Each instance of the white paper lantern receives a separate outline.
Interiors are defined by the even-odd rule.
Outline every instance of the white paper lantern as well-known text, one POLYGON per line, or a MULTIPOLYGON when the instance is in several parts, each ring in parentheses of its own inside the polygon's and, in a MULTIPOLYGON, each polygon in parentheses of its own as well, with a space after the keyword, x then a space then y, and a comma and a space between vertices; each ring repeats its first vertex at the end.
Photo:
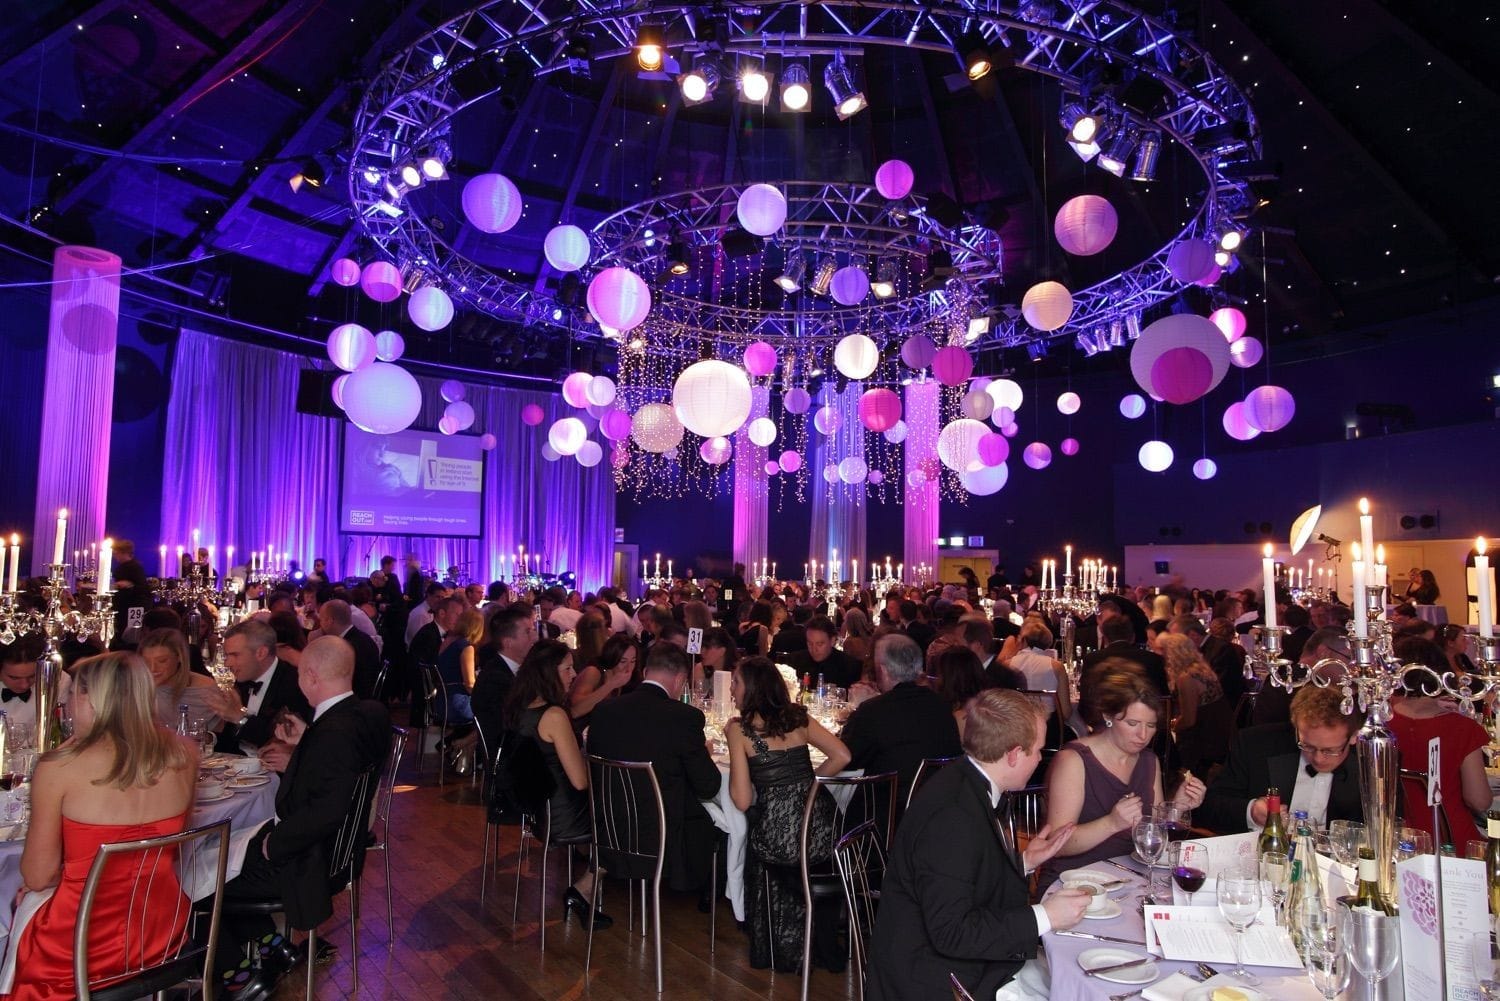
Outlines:
POLYGON ((684 429, 671 406, 663 403, 652 403, 641 407, 632 418, 631 438, 645 451, 660 454, 664 454, 675 448, 683 439, 684 429))
POLYGON ((592 440, 585 440, 575 454, 577 460, 580 466, 587 468, 594 467, 602 461, 603 455, 602 445, 592 440))
POLYGON ((468 402, 460 400, 450 403, 445 407, 444 416, 452 420, 456 431, 466 430, 473 425, 476 417, 474 409, 468 402))
POLYGON ((548 442, 543 442, 540 448, 540 453, 545 460, 551 462, 559 461, 560 455, 548 442))
POLYGON ((1174 456, 1173 450, 1166 442, 1158 440, 1150 440, 1143 444, 1138 452, 1138 460, 1141 467, 1148 471, 1155 473, 1163 472, 1172 465, 1174 456))
POLYGON ((457 380, 449 379, 440 384, 440 395, 443 400, 450 403, 466 399, 466 390, 462 383, 457 380))
POLYGON ((414 324, 425 331, 433 332, 447 327, 454 317, 454 305, 448 294, 443 290, 435 286, 428 285, 418 289, 410 298, 407 306, 408 314, 414 324))
POLYGON ((783 404, 787 412, 796 415, 806 414, 811 405, 811 397, 807 390, 801 387, 794 387, 786 391, 783 400, 783 404))
POLYGON ((544 241, 544 256, 554 269, 566 273, 578 271, 588 263, 591 249, 588 235, 580 228, 574 225, 564 224, 553 227, 548 233, 544 241))
POLYGON ((963 416, 976 420, 982 421, 990 417, 995 408, 993 397, 983 390, 971 390, 960 400, 960 411, 963 416))
POLYGON ((369 298, 376 302, 385 303, 393 301, 400 296, 403 289, 400 272, 390 261, 374 261, 364 268, 360 280, 361 288, 369 298))
POLYGON ((894 425, 883 433, 886 440, 892 444, 901 444, 906 439, 908 432, 908 428, 904 420, 898 420, 894 425))
POLYGON ((875 342, 867 335, 856 333, 843 337, 836 345, 833 358, 835 368, 842 374, 851 380, 858 381, 868 378, 875 370, 879 362, 879 349, 875 342))
POLYGON ((748 374, 739 367, 722 361, 710 359, 695 363, 681 373, 674 384, 672 401, 677 416, 682 425, 694 433, 707 438, 731 435, 747 422, 752 404, 752 395, 748 374))
POLYGON ((515 184, 506 177, 497 173, 487 173, 475 176, 464 187, 461 198, 462 209, 469 222, 482 232, 490 234, 504 233, 514 227, 522 214, 523 200, 515 184))
POLYGON ((566 376, 562 383, 561 394, 564 400, 569 406, 579 409, 586 407, 588 403, 587 390, 594 377, 588 372, 576 371, 566 376))
POLYGON ((1059 395, 1056 402, 1056 406, 1060 413, 1071 416, 1077 413, 1081 406, 1081 398, 1076 392, 1068 391, 1059 395))
POLYGON ((754 445, 761 447, 767 447, 773 443, 777 434, 777 428, 775 422, 766 417, 760 417, 751 421, 748 427, 747 436, 754 445))
POLYGON ((1146 401, 1141 395, 1131 393, 1122 398, 1119 405, 1120 412, 1125 418, 1134 420, 1142 416, 1146 410, 1146 401))
POLYGON ((1035 329, 1046 331, 1056 330, 1066 324, 1072 315, 1074 305, 1071 294, 1065 286, 1055 281, 1045 281, 1034 285, 1022 297, 1022 313, 1027 323, 1035 329))
POLYGON ((590 282, 586 296, 589 313, 602 325, 623 333, 640 325, 646 318, 653 302, 648 285, 637 275, 625 267, 610 267, 599 272, 590 282))
POLYGON ((938 457, 943 464, 956 472, 964 472, 971 463, 979 459, 978 450, 980 440, 988 431, 984 424, 976 420, 961 418, 946 425, 939 434, 937 445, 938 457))
POLYGON ((870 283, 868 275, 863 269, 856 266, 847 266, 835 272, 831 282, 831 294, 835 301, 844 306, 855 306, 866 298, 870 290, 870 283))
POLYGON ((980 466, 974 469, 967 469, 960 473, 960 484, 970 494, 976 496, 989 496, 999 492, 1008 483, 1008 466, 1003 462, 995 466, 980 466))
POLYGON ((1193 475, 1200 480, 1207 480, 1212 478, 1216 475, 1217 469, 1216 463, 1210 458, 1204 457, 1196 461, 1192 468, 1193 475))
POLYGON ((1023 460, 1027 466, 1035 470, 1040 470, 1046 468, 1052 460, 1052 450, 1048 445, 1042 442, 1032 442, 1023 449, 1023 460))
POLYGON ((327 343, 327 352, 330 359, 337 367, 347 372, 358 370, 376 361, 377 349, 374 338, 370 331, 356 322, 338 325, 330 334, 327 343))
POLYGON ((554 422, 548 433, 548 442, 558 454, 568 456, 575 455, 587 439, 587 428, 579 418, 567 417, 554 422))
POLYGON ((345 373, 335 378, 330 388, 330 393, 332 398, 336 405, 343 409, 345 405, 343 395, 345 387, 349 378, 349 374, 345 373))
POLYGON ((613 380, 606 376, 598 375, 592 377, 585 387, 584 394, 587 401, 590 405, 598 407, 606 407, 613 403, 616 397, 617 389, 613 380))
POLYGON ((404 353, 404 338, 394 330, 383 330, 375 335, 376 358, 380 361, 393 362, 399 359, 404 353))
POLYGON ((823 468, 822 475, 826 483, 830 485, 834 485, 840 482, 839 472, 839 468, 837 464, 830 463, 823 468))
POLYGON ((1059 244, 1068 253, 1078 256, 1089 256, 1103 251, 1114 239, 1118 226, 1118 215, 1106 198, 1086 193, 1070 199, 1059 208, 1054 221, 1054 233, 1059 244))
POLYGON ((714 437, 706 440, 699 445, 699 457, 707 464, 716 466, 726 464, 732 456, 732 447, 728 439, 724 437, 714 437))
POLYGON ((1024 393, 1021 386, 1013 380, 1006 378, 1000 378, 990 383, 986 390, 993 400, 997 412, 1002 409, 1010 411, 1010 418, 1014 419, 1014 414, 1021 409, 1024 399, 1024 393))
POLYGON ((330 276, 335 283, 344 287, 350 287, 359 283, 362 271, 361 267, 355 260, 345 257, 336 260, 330 268, 330 276))
POLYGON ((368 432, 382 435, 393 434, 408 428, 421 412, 422 401, 420 385, 410 373, 396 365, 379 362, 374 362, 350 374, 343 392, 345 413, 355 425, 368 432))
POLYGON ((762 183, 750 185, 739 196, 736 208, 736 214, 740 224, 745 230, 756 236, 768 237, 780 230, 785 221, 787 213, 787 203, 784 195, 774 186, 762 183))
POLYGON ((1243 312, 1234 306, 1225 306, 1210 312, 1209 318, 1222 332, 1226 340, 1232 344, 1243 336, 1247 327, 1247 320, 1243 312))
POLYGON ((1001 434, 1008 438, 1013 438, 1017 436, 1019 432, 1019 425, 1013 421, 1004 425, 999 428, 1001 434))
POLYGON ((869 470, 868 466, 864 459, 853 456, 842 459, 838 466, 839 477, 845 484, 854 485, 864 482, 868 476, 869 470))
POLYGON ((818 410, 814 417, 814 426, 816 430, 825 435, 835 434, 842 426, 843 421, 842 414, 832 406, 824 406, 818 410))

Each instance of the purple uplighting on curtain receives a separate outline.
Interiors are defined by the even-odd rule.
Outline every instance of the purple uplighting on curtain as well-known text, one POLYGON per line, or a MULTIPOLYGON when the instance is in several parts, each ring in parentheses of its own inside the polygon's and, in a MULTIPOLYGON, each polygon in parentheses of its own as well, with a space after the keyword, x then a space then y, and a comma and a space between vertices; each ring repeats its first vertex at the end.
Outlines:
POLYGON ((32 574, 43 575, 52 557, 59 508, 69 510, 63 560, 70 561, 72 549, 85 549, 105 536, 121 261, 116 254, 83 246, 62 246, 54 254, 43 409, 41 424, 34 530, 30 543, 32 574))
POLYGON ((858 401, 864 389, 863 383, 851 383, 841 395, 827 383, 814 407, 831 406, 839 414, 840 425, 834 434, 824 435, 814 428, 809 433, 809 463, 812 492, 809 552, 821 565, 832 561, 835 551, 841 570, 840 579, 850 579, 854 560, 858 560, 862 573, 867 575, 866 544, 867 508, 864 483, 846 484, 838 480, 829 485, 824 476, 825 468, 848 458, 864 459, 864 429, 858 415, 858 401))
MULTIPOLYGON (((905 567, 912 568, 924 563, 936 568, 938 555, 936 540, 939 532, 940 499, 939 484, 936 479, 926 479, 916 487, 911 484, 910 475, 926 466, 928 472, 938 465, 937 451, 941 386, 931 380, 909 384, 905 389, 904 414, 907 430, 905 450, 904 559, 905 567)), ((908 579, 914 579, 914 573, 908 568, 908 579)))
MULTIPOLYGON (((768 478, 764 468, 770 449, 751 443, 748 433, 749 422, 768 415, 770 389, 758 385, 752 389, 752 408, 745 425, 734 434, 734 480, 732 538, 733 560, 749 567, 768 557, 769 529, 768 478)), ((754 575, 747 568, 747 578, 754 575)))
MULTIPOLYGON (((467 399, 477 413, 471 433, 493 433, 498 447, 485 454, 483 534, 480 539, 347 535, 338 532, 338 462, 344 421, 298 414, 295 408, 297 373, 311 364, 306 357, 183 331, 173 369, 163 496, 163 541, 173 547, 199 527, 203 544, 235 545, 237 563, 251 549, 286 548, 305 568, 314 557, 326 558, 334 575, 365 575, 378 567, 381 556, 415 554, 422 565, 443 572, 452 566, 481 583, 511 575, 509 558, 521 545, 555 572, 572 570, 582 591, 610 584, 613 559, 614 485, 608 461, 589 469, 568 458, 548 463, 539 452, 552 420, 575 413, 555 394, 469 385, 467 399), (540 427, 527 427, 518 416, 527 403, 540 404, 547 417, 540 427)), ((424 406, 416 425, 434 428, 444 408, 436 380, 421 378, 424 406)))

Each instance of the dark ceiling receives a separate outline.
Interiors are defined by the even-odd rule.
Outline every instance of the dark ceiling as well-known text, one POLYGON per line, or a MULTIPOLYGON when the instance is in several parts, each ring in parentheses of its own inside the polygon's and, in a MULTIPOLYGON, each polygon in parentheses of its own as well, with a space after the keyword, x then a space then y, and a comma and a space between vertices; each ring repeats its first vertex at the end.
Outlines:
MULTIPOLYGON (((551 372, 557 347, 484 317, 462 315, 451 330, 419 338, 394 310, 387 316, 327 280, 334 258, 364 253, 352 224, 339 161, 364 82, 390 53, 465 7, 459 2, 405 4, 367 0, 203 0, 184 2, 31 0, 10 6, 0 33, 0 203, 6 248, 44 256, 44 237, 111 248, 132 268, 159 269, 127 287, 258 325, 316 337, 351 315, 404 330, 417 355, 495 369, 551 372), (329 183, 294 193, 287 180, 313 154, 324 154, 329 183)), ((1010 69, 992 87, 952 89, 955 64, 932 53, 882 49, 864 59, 871 110, 848 121, 768 112, 728 99, 684 109, 671 83, 644 81, 617 64, 597 62, 588 78, 518 79, 506 97, 463 112, 453 135, 456 177, 497 169, 516 180, 528 205, 522 223, 499 239, 472 232, 457 207, 460 184, 429 186, 413 204, 446 227, 460 250, 523 281, 553 282, 541 254, 542 236, 560 220, 584 225, 655 190, 779 178, 869 180, 877 163, 896 155, 914 164, 919 192, 941 191, 998 228, 1004 242, 1006 291, 1014 300, 1038 277, 1058 277, 1078 287, 1135 261, 1166 241, 1201 194, 1202 175, 1184 158, 1166 160, 1156 183, 1132 185, 1079 162, 1061 141, 1056 86, 1036 75, 1010 69), (1050 237, 1051 214, 1065 198, 1086 191, 1109 195, 1121 212, 1121 238, 1097 260, 1067 259, 1050 237)), ((1222 280, 1222 294, 1249 301, 1252 328, 1283 344, 1305 343, 1500 293, 1500 204, 1491 182, 1500 109, 1500 11, 1491 3, 1211 1, 1166 6, 1253 96, 1268 158, 1281 174, 1238 272, 1222 280)))

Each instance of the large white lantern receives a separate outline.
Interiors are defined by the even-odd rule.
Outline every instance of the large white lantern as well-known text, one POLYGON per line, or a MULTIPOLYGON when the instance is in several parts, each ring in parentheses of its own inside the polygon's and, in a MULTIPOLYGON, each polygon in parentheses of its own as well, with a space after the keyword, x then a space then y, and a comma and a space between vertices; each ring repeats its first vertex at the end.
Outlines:
POLYGON ((581 228, 569 224, 557 225, 548 232, 543 244, 544 256, 554 269, 565 273, 578 271, 588 263, 591 248, 588 236, 581 228))
POLYGON ((585 396, 589 404, 598 407, 606 407, 614 402, 617 392, 617 388, 613 380, 606 376, 596 374, 589 382, 585 388, 585 396))
POLYGON ((638 275, 626 268, 611 267, 603 270, 590 281, 586 296, 589 312, 600 324, 622 332, 629 331, 644 321, 649 313, 652 299, 649 287, 638 275))
POLYGON ((641 407, 632 418, 631 436, 640 448, 648 452, 660 454, 671 451, 683 440, 684 429, 671 406, 663 403, 652 403, 641 407))
POLYGON ((1000 378, 993 381, 986 387, 986 391, 993 400, 996 413, 1003 408, 1010 411, 1010 419, 1014 419, 1014 414, 1021 409, 1024 399, 1024 393, 1021 386, 1016 381, 1006 378, 1000 378))
POLYGON ((1142 445, 1138 453, 1138 460, 1141 467, 1150 472, 1157 473, 1162 472, 1171 466, 1174 458, 1173 450, 1166 442, 1158 440, 1150 440, 1142 445))
POLYGON ((548 433, 548 442, 559 455, 570 456, 576 454, 587 439, 587 428, 579 418, 567 417, 554 422, 548 433))
POLYGON ((431 332, 445 328, 452 321, 454 314, 454 305, 448 294, 438 287, 429 285, 421 288, 414 292, 408 301, 408 314, 414 324, 423 330, 431 332))
POLYGON ((337 367, 347 372, 353 372, 370 364, 376 360, 377 348, 374 337, 368 329, 356 323, 346 323, 335 327, 327 340, 327 352, 330 359, 337 367))
POLYGON ((875 370, 879 362, 879 349, 875 342, 865 334, 855 333, 846 336, 839 341, 835 348, 833 359, 835 368, 842 374, 851 380, 858 381, 868 378, 875 370))
POLYGON ((787 203, 784 195, 775 186, 762 183, 750 185, 742 192, 737 201, 736 214, 741 226, 754 236, 769 237, 781 229, 787 214, 787 203))
POLYGON ((383 330, 375 335, 376 358, 380 361, 387 362, 393 362, 399 359, 404 353, 404 338, 394 330, 383 330))
POLYGON ((1033 285, 1022 298, 1022 314, 1027 323, 1035 329, 1046 331, 1056 330, 1066 324, 1072 315, 1074 305, 1071 294, 1065 286, 1055 281, 1046 281, 1033 285))
POLYGON ((766 417, 760 417, 751 421, 748 428, 748 437, 752 444, 761 447, 767 447, 773 443, 777 434, 777 428, 775 422, 766 417))
POLYGON ((463 211, 469 222, 482 232, 490 234, 502 233, 511 229, 519 220, 523 207, 521 195, 515 184, 506 177, 497 173, 487 173, 475 176, 464 187, 461 199, 463 211))
POLYGON ((840 479, 847 485, 854 485, 865 481, 869 471, 868 466, 864 459, 854 456, 849 456, 840 461, 838 467, 840 479))
POLYGON ((1086 256, 1099 253, 1109 246, 1116 234, 1118 226, 1118 214, 1106 199, 1097 195, 1085 194, 1070 199, 1059 208, 1054 221, 1054 233, 1059 244, 1068 253, 1078 256, 1086 256))
POLYGON ((712 359, 698 362, 690 366, 678 376, 673 389, 673 407, 682 425, 694 433, 707 438, 731 435, 747 422, 752 404, 750 380, 744 370, 727 362, 712 359))
POLYGON ((600 444, 591 440, 586 439, 575 454, 578 463, 585 468, 590 468, 599 464, 603 457, 603 450, 600 444))
POLYGON ((940 431, 937 444, 938 457, 943 464, 956 472, 962 473, 974 462, 979 461, 979 442, 990 431, 982 422, 965 417, 949 423, 940 431))
POLYGON ((988 466, 981 464, 977 467, 963 470, 959 477, 961 486, 970 494, 976 496, 988 496, 999 492, 1008 482, 1008 465, 1003 462, 994 466, 988 466))
POLYGON ((358 427, 373 434, 393 434, 408 428, 420 413, 422 404, 421 389, 415 378, 403 368, 390 363, 374 362, 350 374, 343 391, 344 409, 350 420, 358 427))

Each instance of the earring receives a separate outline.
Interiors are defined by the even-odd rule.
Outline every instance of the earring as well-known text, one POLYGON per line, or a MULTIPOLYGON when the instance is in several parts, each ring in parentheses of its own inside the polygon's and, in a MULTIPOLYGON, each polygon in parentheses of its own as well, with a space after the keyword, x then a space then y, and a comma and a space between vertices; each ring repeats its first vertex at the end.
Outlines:
POLYGON ((1103 721, 1106 727, 1113 727, 1113 720, 1107 718, 1103 721))

